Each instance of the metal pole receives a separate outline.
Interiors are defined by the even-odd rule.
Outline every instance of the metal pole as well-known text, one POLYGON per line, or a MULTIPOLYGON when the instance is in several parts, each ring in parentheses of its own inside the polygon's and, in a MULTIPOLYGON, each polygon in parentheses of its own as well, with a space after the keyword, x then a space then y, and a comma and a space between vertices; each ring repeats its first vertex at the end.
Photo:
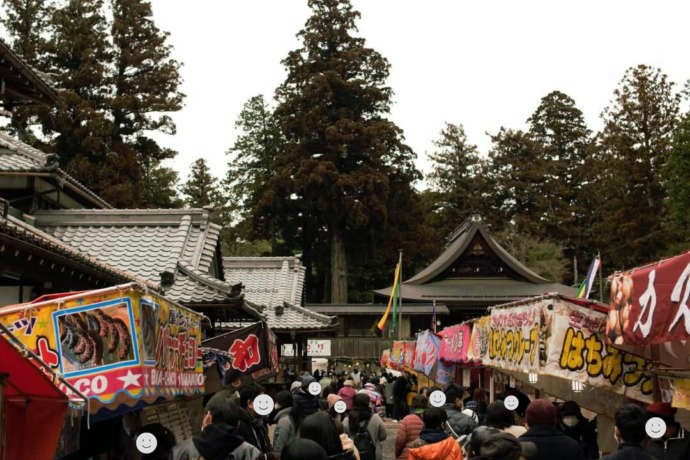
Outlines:
POLYGON ((399 252, 399 264, 400 268, 399 279, 398 302, 397 309, 398 307, 398 330, 397 332, 398 340, 402 339, 402 331, 401 333, 402 325, 402 286, 403 288, 402 282, 403 278, 402 259, 403 253, 402 248, 399 252))
POLYGON ((603 302, 603 292, 604 294, 603 285, 603 264, 602 264, 600 252, 598 252, 598 257, 600 262, 599 271, 600 291, 600 302, 604 303, 603 302))

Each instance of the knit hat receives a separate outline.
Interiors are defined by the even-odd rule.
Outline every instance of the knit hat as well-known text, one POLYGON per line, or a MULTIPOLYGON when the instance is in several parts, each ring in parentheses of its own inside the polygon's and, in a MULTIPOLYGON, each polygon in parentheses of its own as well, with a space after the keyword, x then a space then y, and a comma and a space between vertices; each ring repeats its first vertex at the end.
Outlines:
POLYGON ((354 387, 354 381, 352 379, 348 379, 344 381, 343 385, 345 386, 354 387))
POLYGON ((574 416, 581 417, 581 411, 579 405, 574 401, 565 401, 561 407, 560 412, 562 416, 574 416))
POLYGON ((330 393, 327 398, 328 404, 329 409, 333 408, 334 404, 338 401, 343 399, 342 398, 336 394, 330 393))
POLYGON ((544 399, 536 399, 531 402, 528 407, 526 413, 526 418, 527 422, 530 426, 541 425, 555 425, 557 421, 557 410, 551 401, 544 399))
POLYGON ((646 411, 650 414, 660 417, 669 419, 673 418, 677 410, 671 406, 671 404, 664 402, 656 402, 647 406, 646 411))

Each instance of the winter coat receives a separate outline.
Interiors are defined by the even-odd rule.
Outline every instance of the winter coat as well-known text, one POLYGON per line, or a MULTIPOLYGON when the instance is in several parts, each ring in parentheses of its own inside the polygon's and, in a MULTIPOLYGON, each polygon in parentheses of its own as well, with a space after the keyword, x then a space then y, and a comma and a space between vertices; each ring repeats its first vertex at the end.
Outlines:
POLYGON ((658 460, 657 457, 651 456, 648 452, 644 450, 639 446, 624 443, 619 446, 618 452, 610 454, 601 458, 601 460, 658 460))
POLYGON ((297 420, 298 424, 308 416, 313 414, 320 410, 320 405, 318 397, 312 395, 300 389, 293 393, 293 414, 297 420))
POLYGON ((268 434, 268 429, 262 417, 254 417, 245 409, 239 409, 239 416, 240 420, 239 429, 239 433, 246 441, 259 449, 263 453, 268 454, 271 450, 270 440, 268 434))
POLYGON ((387 405, 393 405, 394 401, 394 396, 393 392, 394 382, 391 381, 385 385, 384 391, 385 403, 387 405))
POLYGON ((555 426, 547 425, 536 425, 529 428, 526 433, 519 437, 519 442, 533 442, 537 448, 537 454, 532 460, 551 460, 555 459, 562 460, 585 460, 584 453, 578 442, 559 431, 555 426))
MULTIPOLYGON (((382 460, 383 456, 383 447, 382 443, 387 437, 387 432, 383 421, 377 414, 373 414, 367 423, 367 429, 376 448, 376 460, 382 460)), ((344 430, 353 440, 358 428, 351 430, 349 424, 349 417, 343 421, 344 430)))
POLYGON ((172 453, 172 460, 256 460, 267 458, 257 448, 245 441, 240 435, 238 429, 226 424, 210 424, 201 433, 175 446, 172 453))
POLYGON ((478 426, 478 421, 470 416, 461 412, 455 404, 447 404, 442 407, 446 413, 448 418, 447 422, 458 437, 459 436, 469 434, 478 426))
POLYGON ((291 415, 292 407, 288 407, 280 410, 274 417, 276 424, 273 443, 273 451, 279 453, 291 442, 297 438, 297 432, 295 424, 291 415))
POLYGON ((653 440, 649 442, 647 449, 648 453, 659 460, 685 460, 690 459, 690 438, 687 437, 684 429, 679 425, 677 425, 677 434, 674 438, 653 440))
POLYGON ((418 439, 423 427, 423 422, 421 416, 416 414, 410 414, 403 418, 396 435, 395 450, 395 455, 398 460, 408 460, 408 444, 409 444, 418 439))
POLYGON ((351 410, 353 406, 353 401, 355 396, 357 392, 353 387, 346 386, 341 388, 338 394, 345 402, 348 410, 351 410))
POLYGON ((409 449, 409 460, 463 460, 462 451, 457 441, 442 430, 423 429, 418 439, 410 444, 409 449))
POLYGON ((577 441, 585 454, 585 458, 589 460, 595 460, 599 458, 599 451, 597 437, 596 427, 595 423, 588 420, 580 414, 576 414, 579 420, 578 424, 573 427, 569 427, 563 424, 559 424, 559 429, 566 435, 577 441))

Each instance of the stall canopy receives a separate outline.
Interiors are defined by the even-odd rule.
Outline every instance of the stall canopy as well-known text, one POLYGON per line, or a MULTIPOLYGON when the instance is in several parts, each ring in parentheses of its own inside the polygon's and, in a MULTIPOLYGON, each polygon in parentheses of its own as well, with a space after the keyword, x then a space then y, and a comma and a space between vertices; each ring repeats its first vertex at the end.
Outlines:
MULTIPOLYGON (((0 335, 0 398, 2 414, 0 432, 5 440, 0 445, 0 458, 16 458, 49 459, 54 458, 56 447, 68 408, 68 397, 57 385, 66 386, 65 381, 49 370, 49 366, 42 362, 5 328, 0 325, 3 335, 0 335)), ((85 401, 84 397, 73 391, 73 399, 79 399, 83 407, 85 401)))

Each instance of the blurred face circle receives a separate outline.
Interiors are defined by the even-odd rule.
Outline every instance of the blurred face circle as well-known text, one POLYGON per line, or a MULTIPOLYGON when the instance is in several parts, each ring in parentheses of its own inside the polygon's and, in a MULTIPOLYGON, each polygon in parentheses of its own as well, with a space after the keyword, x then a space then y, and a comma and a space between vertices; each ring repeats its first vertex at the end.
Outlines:
POLYGON ((519 404, 518 398, 516 396, 510 395, 505 398, 504 403, 505 408, 511 411, 516 410, 519 404))
POLYGON ((317 382, 311 382, 308 387, 308 392, 312 395, 316 396, 320 394, 321 392, 321 385, 317 382))
POLYGON ((347 408, 345 401, 339 400, 337 401, 336 401, 334 405, 334 409, 336 413, 341 414, 345 412, 347 408))
POLYGON ((137 436, 135 443, 136 443, 137 450, 143 454, 149 454, 155 451, 157 444, 157 439, 152 433, 144 432, 137 436))
POLYGON ((577 425, 579 421, 577 417, 578 416, 568 415, 563 417, 563 424, 568 427, 573 427, 577 425))
POLYGON ((652 417, 646 422, 645 429, 648 436, 653 439, 658 439, 664 436, 666 432, 666 423, 662 418, 658 417, 652 417))
POLYGON ((274 401, 269 395, 265 394, 259 394, 253 401, 253 410, 259 415, 265 416, 270 414, 274 408, 274 401))
POLYGON ((441 391, 439 390, 435 390, 430 394, 429 399, 430 404, 435 407, 442 407, 446 402, 446 398, 445 394, 441 391))

